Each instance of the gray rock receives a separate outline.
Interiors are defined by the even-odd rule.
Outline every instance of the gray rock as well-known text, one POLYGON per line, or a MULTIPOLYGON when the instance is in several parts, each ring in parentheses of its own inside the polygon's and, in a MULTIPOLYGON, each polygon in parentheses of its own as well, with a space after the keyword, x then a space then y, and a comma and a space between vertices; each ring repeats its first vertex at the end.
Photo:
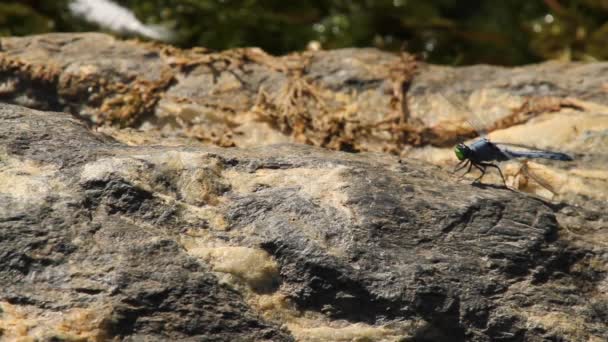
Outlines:
POLYGON ((3 149, 0 172, 0 277, 2 312, 0 326, 6 339, 15 335, 15 326, 30 326, 29 334, 43 339, 60 338, 118 339, 273 340, 314 339, 319 326, 342 328, 346 325, 392 332, 372 339, 402 338, 419 341, 539 341, 546 339, 606 338, 606 300, 595 292, 605 284, 605 254, 561 238, 555 211, 568 211, 527 195, 491 186, 479 187, 454 183, 441 169, 418 161, 397 162, 395 158, 380 154, 349 154, 300 145, 277 145, 247 149, 235 149, 124 145, 90 131, 67 114, 36 111, 3 103, 0 107, 0 143, 3 149), (262 307, 254 300, 280 294, 298 311, 318 315, 314 324, 300 316, 272 316, 283 309, 262 307), (567 327, 569 315, 574 315, 578 325, 567 327))
MULTIPOLYGON (((110 170, 97 177, 81 177, 82 172, 95 172, 95 162, 125 154, 129 163, 139 164, 142 160, 132 156, 129 148, 89 133, 85 126, 65 114, 36 112, 28 109, 2 104, 0 108, 2 158, 2 188, 0 200, 0 280, 2 289, 1 300, 4 305, 0 331, 6 339, 14 338, 20 327, 33 327, 31 335, 44 340, 83 337, 89 339, 123 338, 127 340, 159 340, 191 338, 195 340, 291 340, 288 334, 260 318, 244 301, 242 295, 228 286, 220 284, 207 266, 187 254, 175 237, 185 225, 180 220, 176 203, 165 203, 151 191, 131 183, 110 170)), ((148 171, 153 172, 153 165, 148 165, 148 171)))

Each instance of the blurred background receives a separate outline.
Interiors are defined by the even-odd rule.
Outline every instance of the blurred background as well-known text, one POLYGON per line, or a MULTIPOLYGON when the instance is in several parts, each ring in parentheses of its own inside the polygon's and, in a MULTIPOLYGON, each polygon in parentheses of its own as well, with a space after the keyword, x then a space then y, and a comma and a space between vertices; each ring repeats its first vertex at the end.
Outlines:
MULTIPOLYGON (((304 1, 262 0, 115 0, 116 3, 128 9, 145 25, 161 25, 172 32, 171 43, 184 48, 201 46, 216 50, 256 45, 273 54, 283 54, 312 47, 327 49, 356 46, 360 47, 373 46, 381 49, 397 51, 401 49, 417 53, 431 63, 462 65, 481 63, 504 65, 520 65, 550 59, 590 61, 608 59, 608 0, 511 0, 507 1, 459 0, 308 0, 304 1)), ((102 27, 69 10, 72 0, 1 0, 0 5, 0 35, 25 35, 50 32, 105 31, 102 27)))

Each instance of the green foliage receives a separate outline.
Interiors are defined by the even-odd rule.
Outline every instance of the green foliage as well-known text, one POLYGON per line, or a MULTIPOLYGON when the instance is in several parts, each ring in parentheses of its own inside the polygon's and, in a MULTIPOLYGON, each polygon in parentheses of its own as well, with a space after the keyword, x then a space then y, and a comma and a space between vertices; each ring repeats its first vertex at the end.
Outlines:
MULTIPOLYGON (((149 24, 163 23, 177 32, 175 44, 182 47, 203 46, 219 50, 233 47, 258 46, 274 54, 280 54, 303 49, 312 41, 319 42, 324 49, 354 46, 374 46, 389 50, 404 49, 422 54, 430 62, 446 64, 465 64, 482 63, 516 65, 548 59, 587 60, 608 59, 608 0, 512 0, 508 1, 458 0, 331 0, 289 1, 267 0, 118 0, 117 2, 133 10, 142 21, 149 24)), ((0 5, 0 35, 20 35, 56 31, 81 31, 95 28, 68 14, 67 7, 69 1, 5 0, 0 5)))
POLYGON ((0 34, 4 35, 8 35, 12 34, 17 35, 24 35, 30 33, 46 32, 53 28, 53 21, 46 17, 34 11, 28 6, 18 3, 9 3, 7 4, 3 4, 0 8, 0 34))

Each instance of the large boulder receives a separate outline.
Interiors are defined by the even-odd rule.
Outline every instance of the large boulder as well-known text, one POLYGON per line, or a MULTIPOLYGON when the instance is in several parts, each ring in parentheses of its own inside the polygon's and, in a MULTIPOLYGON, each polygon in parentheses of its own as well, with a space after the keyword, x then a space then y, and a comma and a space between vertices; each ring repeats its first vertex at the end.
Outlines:
POLYGON ((0 175, 0 272, 2 313, 0 326, 6 339, 29 335, 41 339, 134 339, 289 340, 294 336, 301 340, 410 337, 416 340, 540 340, 544 338, 606 338, 605 265, 606 255, 562 238, 556 214, 578 216, 580 209, 559 207, 511 190, 454 183, 442 169, 417 161, 402 161, 384 154, 334 152, 303 145, 276 145, 245 149, 201 147, 129 146, 90 131, 69 114, 37 111, 7 104, 0 105, 0 141, 2 148, 0 175))

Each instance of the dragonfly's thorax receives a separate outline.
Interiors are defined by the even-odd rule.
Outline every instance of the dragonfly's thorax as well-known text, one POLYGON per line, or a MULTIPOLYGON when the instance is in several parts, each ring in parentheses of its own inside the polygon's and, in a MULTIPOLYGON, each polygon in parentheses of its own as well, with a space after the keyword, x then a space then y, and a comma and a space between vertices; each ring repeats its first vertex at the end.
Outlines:
POLYGON ((501 161, 509 159, 496 145, 491 142, 486 138, 480 138, 469 145, 470 154, 467 158, 477 162, 494 161, 501 161))

